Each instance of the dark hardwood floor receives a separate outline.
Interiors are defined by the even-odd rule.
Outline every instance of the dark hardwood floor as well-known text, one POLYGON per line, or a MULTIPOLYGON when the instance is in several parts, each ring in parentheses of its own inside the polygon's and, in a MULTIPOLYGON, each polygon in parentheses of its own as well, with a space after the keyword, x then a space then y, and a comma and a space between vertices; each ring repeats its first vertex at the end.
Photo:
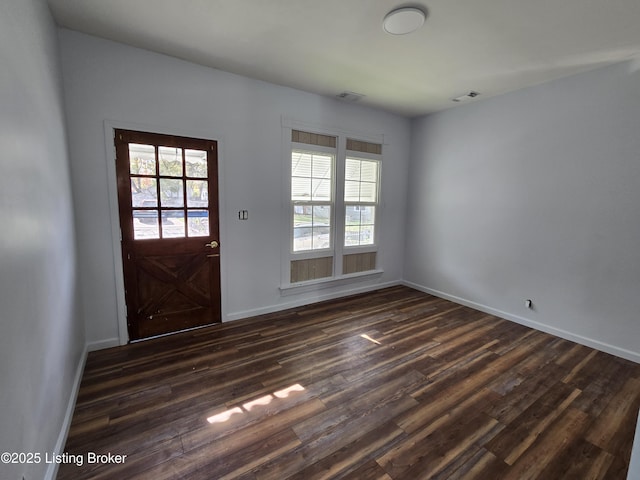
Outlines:
POLYGON ((74 463, 60 465, 58 479, 288 479, 344 478, 357 480, 378 479, 625 479, 640 402, 640 365, 404 287, 394 288, 230 323, 89 354, 65 451, 84 459, 81 468, 74 463), (128 455, 123 463, 88 463, 88 452, 128 455))

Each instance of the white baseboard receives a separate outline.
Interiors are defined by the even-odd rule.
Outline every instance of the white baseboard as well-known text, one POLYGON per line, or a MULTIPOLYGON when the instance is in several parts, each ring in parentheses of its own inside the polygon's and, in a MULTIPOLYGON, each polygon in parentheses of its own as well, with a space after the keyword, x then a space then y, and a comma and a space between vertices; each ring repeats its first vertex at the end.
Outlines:
MULTIPOLYGON (((88 343, 84 348, 77 366, 76 371, 63 422, 55 445, 54 452, 59 453, 63 453, 63 451, 71 424, 80 386, 89 349, 88 343)), ((45 474, 45 480, 55 480, 58 471, 59 463, 53 462, 49 464, 45 474)))
POLYGON ((614 355, 640 364, 640 352, 636 352, 625 349, 576 334, 542 323, 503 311, 456 296, 407 281, 403 281, 402 284, 420 291, 490 314, 547 333, 614 355))
POLYGON ((399 281, 392 281, 390 282, 380 283, 346 289, 337 292, 321 294, 313 298, 306 297, 303 299, 298 300, 256 309, 242 311, 238 312, 228 313, 225 318, 225 322, 261 315, 267 314, 311 304, 319 302, 367 292, 403 284, 399 281))
POLYGON ((87 345, 87 351, 90 352, 94 351, 113 347, 122 345, 119 338, 115 337, 114 338, 97 341, 89 342, 87 345))

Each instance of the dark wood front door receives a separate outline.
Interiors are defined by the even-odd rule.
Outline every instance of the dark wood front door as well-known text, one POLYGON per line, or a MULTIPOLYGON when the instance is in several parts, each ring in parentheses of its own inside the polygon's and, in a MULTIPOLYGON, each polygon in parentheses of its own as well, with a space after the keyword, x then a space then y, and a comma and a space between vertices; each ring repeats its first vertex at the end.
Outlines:
POLYGON ((217 143, 213 141, 115 129, 116 165, 122 252, 129 338, 135 340, 187 329, 221 321, 220 296, 220 254, 219 239, 217 163, 217 143))

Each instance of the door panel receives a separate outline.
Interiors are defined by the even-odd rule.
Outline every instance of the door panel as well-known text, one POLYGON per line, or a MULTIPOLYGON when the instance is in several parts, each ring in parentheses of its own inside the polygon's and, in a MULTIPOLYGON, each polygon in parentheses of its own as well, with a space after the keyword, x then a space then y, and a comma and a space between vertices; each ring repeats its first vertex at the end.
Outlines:
POLYGON ((218 214, 217 143, 212 141, 116 129, 115 134, 118 193, 129 339, 134 340, 220 322, 220 258, 218 214))

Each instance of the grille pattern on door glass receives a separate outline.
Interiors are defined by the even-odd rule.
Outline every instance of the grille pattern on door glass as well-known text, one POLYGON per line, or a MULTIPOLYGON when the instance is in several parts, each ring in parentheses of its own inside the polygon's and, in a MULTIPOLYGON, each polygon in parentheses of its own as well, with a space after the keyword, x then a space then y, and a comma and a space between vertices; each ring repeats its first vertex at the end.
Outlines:
POLYGON ((129 143, 129 157, 134 240, 197 237, 209 236, 209 232, 207 152, 203 150, 186 149, 153 145, 129 143))

